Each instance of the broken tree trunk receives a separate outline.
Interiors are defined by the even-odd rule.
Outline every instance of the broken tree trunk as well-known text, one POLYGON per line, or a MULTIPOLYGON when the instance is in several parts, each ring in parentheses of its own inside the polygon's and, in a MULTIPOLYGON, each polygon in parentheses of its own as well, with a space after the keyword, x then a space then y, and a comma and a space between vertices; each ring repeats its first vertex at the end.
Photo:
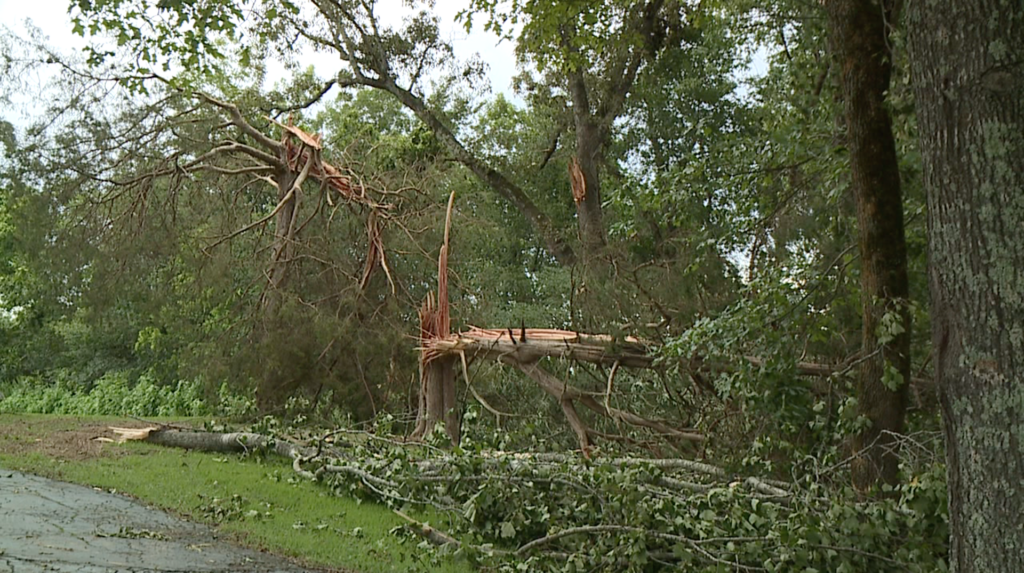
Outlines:
MULTIPOLYGON (((680 447, 705 440, 704 436, 691 430, 674 428, 669 423, 650 419, 611 406, 610 401, 615 373, 619 367, 657 368, 655 357, 649 346, 636 338, 586 334, 558 329, 487 329, 472 327, 464 332, 442 336, 435 334, 421 336, 421 364, 435 366, 440 376, 455 375, 451 368, 455 359, 480 358, 500 361, 514 366, 526 374, 558 402, 583 451, 587 452, 592 445, 592 437, 600 435, 587 426, 576 410, 577 403, 600 415, 628 425, 645 428, 680 447), (538 363, 541 358, 563 358, 610 367, 609 384, 603 402, 598 395, 575 388, 541 368, 538 363)), ((795 365, 795 374, 802 376, 826 378, 848 371, 851 367, 801 362, 795 365)), ((707 372, 728 372, 736 369, 728 364, 711 364, 697 358, 689 362, 688 367, 695 376, 707 372)), ((753 355, 736 358, 755 367, 764 366, 766 361, 753 355)), ((421 404, 421 410, 430 410, 430 404, 421 404)))
MULTIPOLYGON (((411 437, 422 440, 437 424, 442 422, 452 445, 458 445, 460 438, 460 420, 455 390, 457 353, 444 356, 432 356, 425 349, 421 349, 420 366, 420 392, 418 406, 417 422, 411 437)), ((428 294, 419 312, 421 341, 443 340, 450 336, 450 315, 448 299, 447 276, 449 239, 454 198, 454 191, 448 201, 443 245, 440 250, 438 265, 438 296, 435 304, 432 292, 428 294)))
POLYGON ((648 368, 653 367, 654 357, 648 354, 648 347, 634 338, 617 339, 606 335, 588 335, 570 331, 551 329, 484 329, 472 327, 467 331, 442 338, 423 339, 423 349, 431 359, 462 353, 470 357, 496 359, 511 357, 518 363, 534 362, 544 357, 566 358, 608 366, 613 366, 616 362, 621 366, 648 368))
MULTIPOLYGON (((456 401, 455 383, 456 375, 455 363, 457 356, 445 356, 432 360, 424 360, 421 355, 420 370, 420 384, 419 407, 416 426, 411 437, 421 439, 426 435, 440 422, 444 423, 445 430, 454 446, 460 441, 460 423, 456 401)), ((440 311, 431 294, 420 309, 421 336, 425 338, 434 335, 438 328, 440 311)))
POLYGON ((220 433, 191 431, 153 427, 143 428, 129 428, 111 427, 118 443, 129 441, 143 441, 154 444, 193 450, 221 453, 250 453, 258 451, 268 451, 286 458, 293 459, 310 454, 313 450, 307 452, 304 448, 283 440, 275 440, 259 434, 243 432, 220 433))
POLYGON ((472 328, 460 334, 443 337, 422 337, 421 358, 428 365, 436 362, 448 365, 456 355, 494 359, 515 366, 536 382, 543 390, 557 400, 584 453, 588 452, 592 446, 591 436, 595 434, 583 421, 576 409, 577 403, 601 415, 629 425, 646 428, 677 444, 704 441, 704 436, 688 430, 679 430, 664 422, 648 419, 633 413, 611 407, 607 396, 603 403, 590 394, 569 385, 536 364, 542 357, 559 357, 611 366, 610 385, 618 366, 653 368, 654 358, 648 354, 647 347, 635 338, 616 339, 605 335, 585 335, 569 331, 550 329, 519 329, 491 330, 472 328))
MULTIPOLYGON (((358 480, 381 501, 408 502, 409 498, 398 492, 401 481, 394 481, 388 470, 379 475, 384 467, 362 457, 350 457, 334 448, 305 446, 249 432, 216 433, 192 431, 163 426, 144 428, 112 428, 117 442, 140 441, 164 446, 219 453, 250 453, 258 451, 292 460, 292 469, 305 479, 317 479, 326 474, 345 474, 358 480), (302 467, 312 462, 316 468, 313 472, 302 467)), ((604 463, 616 467, 658 467, 661 473, 649 475, 650 483, 672 494, 702 493, 728 483, 730 488, 743 488, 756 498, 776 500, 785 506, 796 491, 790 483, 748 476, 744 478, 722 468, 701 462, 677 458, 659 459, 622 457, 606 459, 604 463)), ((416 471, 407 476, 410 481, 423 483, 464 479, 479 481, 486 479, 501 479, 504 471, 519 475, 531 474, 537 479, 549 479, 551 472, 564 470, 567 466, 581 472, 585 468, 575 456, 557 453, 513 453, 497 451, 479 452, 476 472, 468 475, 450 456, 430 457, 415 461, 416 471)), ((334 432, 321 437, 319 444, 324 445, 334 432)), ((425 534, 429 531, 421 528, 418 533, 425 534)), ((114 441, 107 438, 98 438, 104 441, 114 441)))
MULTIPOLYGON (((565 358, 610 367, 657 368, 656 359, 649 345, 634 337, 619 338, 608 335, 588 334, 565 330, 529 328, 488 329, 471 327, 466 331, 441 338, 421 339, 421 350, 427 353, 431 360, 442 356, 463 354, 468 357, 498 360, 509 356, 521 363, 536 361, 542 358, 565 358)), ((797 362, 793 372, 799 376, 826 378, 849 371, 851 366, 844 364, 836 365, 808 362, 797 362)), ((733 372, 737 368, 731 364, 706 362, 699 357, 694 357, 689 364, 690 369, 699 372, 733 372)), ((757 367, 766 366, 767 360, 754 356, 742 356, 735 359, 757 367)), ((924 386, 930 384, 926 378, 914 377, 912 383, 924 386)), ((855 357, 854 364, 860 359, 855 357)))
MULTIPOLYGON (((368 255, 359 286, 364 289, 373 270, 380 265, 392 283, 381 238, 380 216, 389 206, 371 201, 361 186, 356 185, 338 169, 323 161, 320 135, 311 135, 296 127, 271 120, 282 129, 282 139, 276 142, 245 120, 237 106, 200 93, 200 98, 226 112, 231 118, 230 123, 257 143, 260 150, 238 142, 223 145, 202 157, 207 158, 233 150, 258 161, 259 165, 247 168, 257 173, 271 173, 270 177, 260 176, 277 189, 276 205, 270 214, 218 240, 218 244, 262 225, 272 224, 272 241, 270 247, 270 259, 266 272, 266 287, 261 299, 261 312, 264 319, 265 332, 276 328, 296 252, 300 230, 305 225, 298 222, 304 193, 303 186, 310 177, 319 181, 322 197, 330 206, 335 204, 332 195, 336 194, 347 203, 361 205, 369 210, 367 218, 368 255)), ((296 383, 285 381, 275 369, 267 368, 259 381, 256 394, 258 409, 263 412, 275 411, 292 392, 296 383)), ((189 171, 217 167, 198 160, 180 168, 189 171)), ((313 214, 321 210, 318 205, 313 214)))
MULTIPOLYGON (((268 330, 276 329, 291 265, 294 258, 296 226, 303 183, 308 176, 313 162, 312 154, 302 167, 297 167, 288 162, 287 135, 280 149, 281 163, 274 171, 273 182, 278 191, 277 205, 273 211, 273 236, 270 252, 271 256, 266 273, 266 286, 261 298, 261 311, 263 319, 263 329, 257 336, 265 336, 268 330)), ((282 378, 276 368, 264 368, 256 390, 257 407, 260 412, 272 412, 294 391, 294 384, 282 378)))

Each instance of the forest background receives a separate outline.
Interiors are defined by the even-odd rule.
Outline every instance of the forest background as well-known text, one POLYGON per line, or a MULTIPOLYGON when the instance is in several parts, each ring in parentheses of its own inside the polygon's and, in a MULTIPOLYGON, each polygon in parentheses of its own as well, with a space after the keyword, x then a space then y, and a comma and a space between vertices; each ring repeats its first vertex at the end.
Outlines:
MULTIPOLYGON (((320 0, 303 5, 289 2, 80 0, 69 7, 74 31, 89 39, 82 51, 58 53, 36 29, 2 30, 0 96, 6 104, 31 94, 30 116, 0 122, 0 409, 134 414, 217 412, 326 426, 361 426, 455 445, 458 452, 495 449, 560 455, 578 449, 587 460, 648 460, 587 470, 566 461, 571 492, 549 480, 543 491, 499 490, 485 479, 447 486, 443 499, 463 502, 466 547, 524 547, 542 537, 546 551, 514 551, 513 557, 543 568, 595 567, 590 560, 637 570, 686 565, 707 570, 925 570, 948 568, 950 520, 929 298, 927 185, 907 35, 914 34, 897 2, 504 2, 474 0, 455 16, 466 31, 483 29, 516 48, 514 95, 491 92, 485 60, 455 51, 431 3, 411 3, 401 24, 380 18, 374 1, 320 0), (446 318, 435 324, 425 300, 438 296, 452 333, 479 326, 505 332, 510 345, 536 344, 530 328, 605 335, 606 360, 448 356, 446 381, 434 412, 425 373, 428 341, 450 335, 446 318), (697 459, 715 465, 704 481, 681 483, 656 460, 697 459), (582 555, 575 534, 552 538, 547 523, 578 530, 603 550, 582 555), (319 76, 301 55, 333 58, 340 71, 319 76), (751 56, 764 59, 764 73, 750 74, 751 56), (630 352, 644 355, 642 367, 626 363, 630 352)), ((390 468, 388 483, 429 498, 425 484, 390 468)))

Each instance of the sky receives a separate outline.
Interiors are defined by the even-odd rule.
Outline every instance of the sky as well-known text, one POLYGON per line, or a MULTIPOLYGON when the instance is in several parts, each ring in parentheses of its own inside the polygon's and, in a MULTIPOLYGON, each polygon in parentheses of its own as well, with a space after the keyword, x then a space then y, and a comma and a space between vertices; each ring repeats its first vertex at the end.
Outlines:
MULTIPOLYGON (((512 79, 517 73, 513 44, 507 41, 501 42, 497 36, 483 31, 479 25, 467 34, 463 27, 455 22, 455 14, 469 5, 467 0, 443 0, 436 3, 434 10, 440 19, 442 32, 451 42, 459 59, 466 60, 477 54, 487 63, 491 92, 504 94, 513 102, 521 101, 512 91, 512 79)), ((5 26, 19 34, 24 33, 26 18, 48 35, 51 45, 61 52, 85 46, 85 40, 72 34, 68 7, 71 0, 0 0, 0 26, 5 26)), ((299 60, 313 65, 318 75, 325 78, 334 76, 342 67, 340 62, 329 54, 308 51, 300 56, 299 60)), ((400 25, 402 17, 410 13, 401 0, 378 0, 377 12, 383 21, 394 26, 400 25)), ((743 79, 764 74, 767 70, 766 53, 762 50, 757 50, 747 70, 736 75, 741 80, 740 97, 746 96, 746 87, 741 84, 743 79)), ((285 77, 283 66, 272 64, 269 68, 268 86, 285 77)))
MULTIPOLYGON (((477 28, 467 34, 462 26, 454 22, 455 14, 469 4, 461 0, 445 0, 437 3, 435 10, 441 21, 442 34, 451 40, 459 59, 467 59, 478 52, 488 64, 491 89, 495 92, 511 93, 512 78, 516 73, 514 47, 510 42, 499 42, 498 38, 477 28)), ((25 31, 24 21, 29 19, 48 36, 52 45, 59 51, 81 48, 86 42, 72 33, 68 12, 69 0, 0 0, 0 24, 19 34, 25 31)), ((333 76, 341 67, 339 62, 327 54, 310 52, 301 56, 301 60, 308 61, 322 78, 333 76)), ((392 25, 398 25, 404 15, 409 13, 400 0, 379 0, 377 13, 383 21, 392 25)), ((273 67, 271 67, 271 81, 278 79, 273 77, 273 67)))

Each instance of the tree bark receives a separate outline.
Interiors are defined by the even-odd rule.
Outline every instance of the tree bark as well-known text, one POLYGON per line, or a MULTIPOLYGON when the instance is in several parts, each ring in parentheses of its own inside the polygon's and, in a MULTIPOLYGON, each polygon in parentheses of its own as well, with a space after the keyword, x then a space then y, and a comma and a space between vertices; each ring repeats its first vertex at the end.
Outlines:
POLYGON ((1024 79, 1024 10, 1019 0, 939 0, 910 3, 908 18, 911 59, 928 203, 932 335, 936 356, 936 377, 940 389, 947 454, 952 572, 1024 572, 1024 398, 1024 79))
POLYGON ((578 170, 579 179, 574 181, 573 195, 577 213, 580 237, 586 259, 601 251, 607 242, 603 221, 599 167, 602 149, 605 143, 601 127, 594 122, 591 112, 588 92, 582 71, 576 71, 569 79, 570 92, 572 96, 576 139, 576 163, 570 168, 578 170))
POLYGON ((297 181, 297 174, 289 168, 278 169, 274 177, 278 190, 278 203, 280 207, 274 217, 274 236, 271 248, 271 260, 268 272, 268 286, 264 301, 264 312, 271 316, 276 315, 280 300, 280 294, 286 282, 288 267, 294 251, 293 244, 293 235, 299 189, 293 189, 297 181))
POLYGON ((899 168, 890 116, 885 106, 885 94, 889 87, 892 68, 889 30, 895 19, 894 0, 830 0, 827 5, 833 51, 840 64, 852 177, 852 187, 856 202, 859 234, 863 319, 862 342, 865 356, 873 356, 864 362, 859 373, 857 386, 860 412, 871 424, 854 438, 853 484, 858 491, 865 492, 880 482, 896 484, 898 476, 898 458, 894 449, 897 434, 903 431, 910 376, 910 314, 906 303, 909 292, 899 168), (896 321, 883 323, 884 316, 892 312, 896 321))
POLYGON ((574 181, 573 195, 577 212, 579 233, 585 258, 593 259, 607 244, 607 235, 603 219, 600 166, 605 148, 610 140, 614 123, 621 113, 627 97, 634 85, 641 66, 664 47, 657 37, 656 24, 665 4, 665 0, 652 0, 636 8, 635 16, 626 25, 625 37, 634 36, 627 41, 638 41, 638 45, 624 48, 619 59, 609 66, 606 86, 592 97, 583 69, 575 69, 568 75, 568 89, 571 99, 576 141, 576 163, 572 168, 578 171, 580 186, 574 181))
POLYGON ((443 357, 423 365, 421 375, 420 402, 417 419, 417 424, 410 437, 421 439, 431 432, 438 422, 443 422, 445 431, 453 445, 458 445, 460 438, 460 419, 455 388, 456 371, 454 358, 443 357))

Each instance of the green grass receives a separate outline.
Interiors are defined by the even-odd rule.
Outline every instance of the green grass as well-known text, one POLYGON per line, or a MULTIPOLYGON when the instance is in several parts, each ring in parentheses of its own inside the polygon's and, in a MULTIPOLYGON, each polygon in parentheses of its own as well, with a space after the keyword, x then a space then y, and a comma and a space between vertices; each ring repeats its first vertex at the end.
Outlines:
MULTIPOLYGON (((370 573, 423 571, 458 572, 475 570, 469 563, 453 557, 430 562, 416 546, 417 540, 404 540, 389 532, 404 522, 386 507, 333 495, 323 486, 296 477, 289 464, 278 460, 245 458, 171 449, 139 443, 122 445, 107 444, 106 448, 122 448, 130 454, 73 461, 53 458, 36 451, 15 455, 0 453, 0 466, 125 493, 153 505, 199 521, 218 523, 220 530, 247 544, 300 559, 311 564, 370 573)), ((52 427, 67 427, 58 418, 52 427)), ((13 429, 0 423, 0 433, 13 429)))

